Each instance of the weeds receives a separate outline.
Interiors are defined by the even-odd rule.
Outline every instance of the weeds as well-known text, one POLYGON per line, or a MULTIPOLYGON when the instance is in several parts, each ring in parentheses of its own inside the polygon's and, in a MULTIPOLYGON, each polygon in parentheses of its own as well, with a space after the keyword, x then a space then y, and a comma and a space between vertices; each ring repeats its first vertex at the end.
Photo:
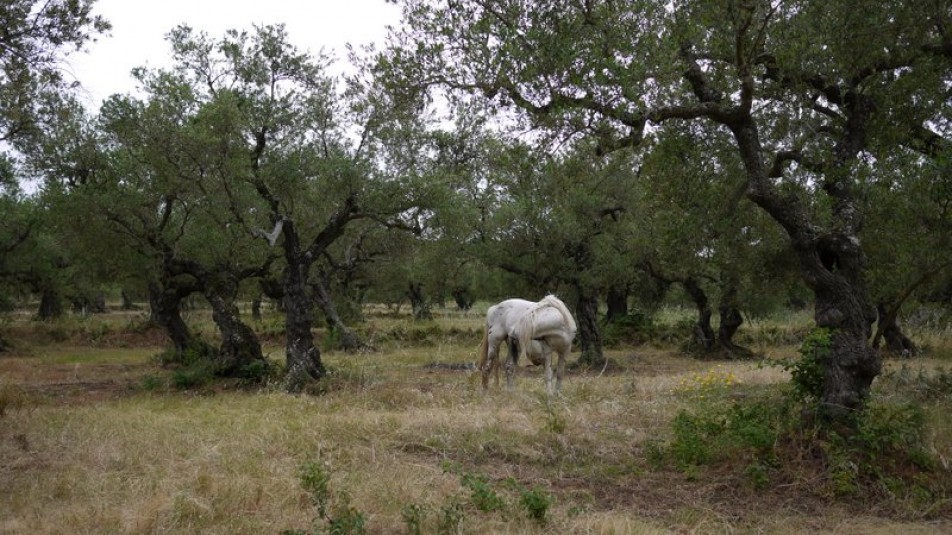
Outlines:
POLYGON ((281 535, 316 535, 325 532, 331 535, 359 535, 366 532, 366 516, 351 505, 349 493, 343 492, 333 492, 330 488, 330 474, 325 466, 318 462, 306 462, 301 469, 300 480, 302 488, 310 494, 311 503, 316 507, 317 517, 312 531, 298 530, 283 530, 281 535))
MULTIPOLYGON (((518 510, 524 510, 528 518, 540 524, 545 524, 548 519, 548 511, 554 500, 550 494, 540 487, 527 488, 511 477, 504 480, 500 488, 494 485, 486 475, 464 471, 458 464, 444 462, 443 471, 458 474, 461 486, 469 491, 468 501, 455 497, 441 509, 441 525, 458 525, 462 518, 462 504, 467 503, 482 513, 499 513, 506 515, 518 510)), ((415 522, 420 515, 418 507, 404 508, 404 518, 410 530, 411 521, 415 522)), ((440 529, 439 533, 446 532, 440 529)))
MULTIPOLYGON (((705 466, 734 466, 753 488, 762 489, 781 479, 795 481, 806 473, 822 482, 816 489, 822 494, 844 497, 876 494, 897 506, 917 508, 917 514, 933 508, 938 501, 948 499, 950 488, 949 475, 926 447, 926 422, 923 410, 913 403, 882 402, 872 403, 846 428, 830 428, 811 418, 809 409, 815 401, 813 365, 805 354, 806 365, 796 367, 798 382, 783 396, 763 395, 726 404, 697 395, 695 409, 680 411, 672 422, 672 438, 666 443, 649 441, 645 450, 649 464, 657 469, 669 463, 692 479, 700 478, 705 466)), ((689 391, 693 392, 715 381, 694 382, 689 391)))

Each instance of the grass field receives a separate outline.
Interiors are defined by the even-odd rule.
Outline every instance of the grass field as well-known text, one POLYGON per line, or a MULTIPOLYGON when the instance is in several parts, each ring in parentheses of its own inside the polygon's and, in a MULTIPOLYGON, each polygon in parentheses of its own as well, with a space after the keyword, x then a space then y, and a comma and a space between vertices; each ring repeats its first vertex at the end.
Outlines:
MULTIPOLYGON (((165 341, 128 317, 71 318, 58 325, 34 325, 21 317, 5 325, 15 349, 0 357, 0 533, 172 533, 245 534, 297 532, 374 533, 645 533, 813 533, 872 534, 952 532, 949 497, 873 499, 867 494, 845 496, 809 471, 762 483, 744 473, 742 460, 685 468, 658 461, 658 451, 672 435, 672 422, 680 411, 782 390, 790 377, 781 368, 748 361, 702 361, 683 355, 675 344, 620 346, 607 352, 614 365, 604 370, 570 372, 560 398, 547 400, 540 369, 520 368, 516 388, 481 391, 478 377, 467 365, 475 360, 482 314, 441 313, 433 323, 416 323, 378 311, 360 330, 378 349, 362 354, 323 353, 331 374, 313 394, 289 395, 272 386, 250 388, 230 382, 188 390, 175 389, 153 358, 165 341), (328 506, 323 518, 316 503, 328 506)), ((875 388, 878 400, 902 396, 952 363, 948 332, 932 331, 928 340, 930 353, 913 361, 891 361, 875 388)), ((923 397, 936 476, 948 478, 952 450, 951 395, 923 397)), ((780 331, 801 328, 763 322, 746 328, 744 341, 768 360, 797 355, 780 331)), ((280 339, 265 336, 267 354, 281 362, 280 339)), ((212 332, 198 313, 190 320, 212 332)))

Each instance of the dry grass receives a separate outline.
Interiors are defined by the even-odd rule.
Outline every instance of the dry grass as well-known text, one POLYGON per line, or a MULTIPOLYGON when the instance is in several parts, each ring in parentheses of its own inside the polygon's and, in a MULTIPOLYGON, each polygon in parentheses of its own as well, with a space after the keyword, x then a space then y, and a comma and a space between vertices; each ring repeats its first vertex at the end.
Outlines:
MULTIPOLYGON (((442 512, 460 503, 459 533, 522 533, 646 534, 667 533, 932 533, 952 529, 950 519, 900 519, 881 517, 857 504, 841 504, 780 488, 759 492, 727 474, 712 473, 696 482, 678 472, 653 469, 646 460, 645 443, 667 437, 673 415, 695 401, 678 389, 700 376, 733 376, 730 394, 777 386, 788 378, 782 370, 746 362, 705 362, 686 358, 668 349, 649 347, 612 351, 609 356, 618 365, 607 372, 571 373, 560 399, 547 400, 540 369, 521 368, 516 389, 482 392, 477 374, 460 366, 475 360, 476 344, 452 338, 416 344, 392 339, 373 354, 325 353, 324 361, 333 372, 322 396, 290 395, 272 389, 256 392, 233 390, 196 392, 146 391, 138 387, 143 377, 157 372, 149 358, 158 348, 98 348, 52 345, 0 358, 0 391, 20 401, 0 421, 0 533, 163 533, 258 534, 310 528, 316 516, 298 477, 306 462, 322 462, 331 475, 332 492, 349 495, 353 506, 366 515, 369 533, 405 533, 404 508, 412 503, 426 513, 426 532, 435 533, 442 512), (508 503, 505 512, 482 512, 474 508, 459 473, 483 474, 508 503), (511 478, 524 488, 539 487, 554 497, 545 526, 533 521, 518 505, 519 494, 506 483, 511 478)), ((952 434, 946 425, 937 427, 936 448, 951 457, 952 434)), ((451 320, 456 329, 479 329, 479 314, 451 320)), ((398 317, 378 330, 400 327, 398 317)), ((941 409, 936 407, 931 417, 944 422, 941 409)), ((770 349, 782 357, 792 349, 770 349)))

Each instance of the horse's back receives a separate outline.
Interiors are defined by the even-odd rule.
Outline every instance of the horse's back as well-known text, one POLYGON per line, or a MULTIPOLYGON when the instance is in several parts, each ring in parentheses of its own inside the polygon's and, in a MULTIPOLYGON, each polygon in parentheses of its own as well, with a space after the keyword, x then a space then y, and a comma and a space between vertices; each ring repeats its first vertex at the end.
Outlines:
POLYGON ((487 311, 487 324, 492 325, 499 322, 512 323, 535 305, 534 302, 516 298, 512 298, 493 305, 487 311))

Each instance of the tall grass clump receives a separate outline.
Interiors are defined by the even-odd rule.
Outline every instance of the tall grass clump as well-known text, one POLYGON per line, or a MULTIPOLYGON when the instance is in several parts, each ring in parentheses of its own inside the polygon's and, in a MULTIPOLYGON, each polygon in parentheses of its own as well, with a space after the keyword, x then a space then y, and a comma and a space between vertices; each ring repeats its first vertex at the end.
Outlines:
MULTIPOLYGON (((775 484, 802 485, 804 490, 815 489, 821 496, 871 499, 905 514, 925 515, 936 514, 942 503, 947 504, 952 490, 952 476, 928 446, 928 426, 922 404, 908 399, 872 398, 865 411, 853 415, 852 421, 832 423, 815 417, 821 394, 823 375, 822 363, 829 355, 831 332, 825 329, 815 329, 800 346, 801 358, 784 361, 779 364, 791 374, 791 382, 778 392, 737 391, 732 395, 732 378, 716 371, 696 375, 692 381, 683 381, 674 392, 692 401, 691 407, 678 412, 671 424, 671 436, 665 443, 652 443, 648 450, 650 460, 659 468, 669 467, 681 471, 692 479, 700 478, 707 469, 730 469, 753 488, 762 489, 775 484)), ((919 380, 930 398, 942 397, 948 402, 952 394, 946 374, 937 374, 933 381, 919 380)))

